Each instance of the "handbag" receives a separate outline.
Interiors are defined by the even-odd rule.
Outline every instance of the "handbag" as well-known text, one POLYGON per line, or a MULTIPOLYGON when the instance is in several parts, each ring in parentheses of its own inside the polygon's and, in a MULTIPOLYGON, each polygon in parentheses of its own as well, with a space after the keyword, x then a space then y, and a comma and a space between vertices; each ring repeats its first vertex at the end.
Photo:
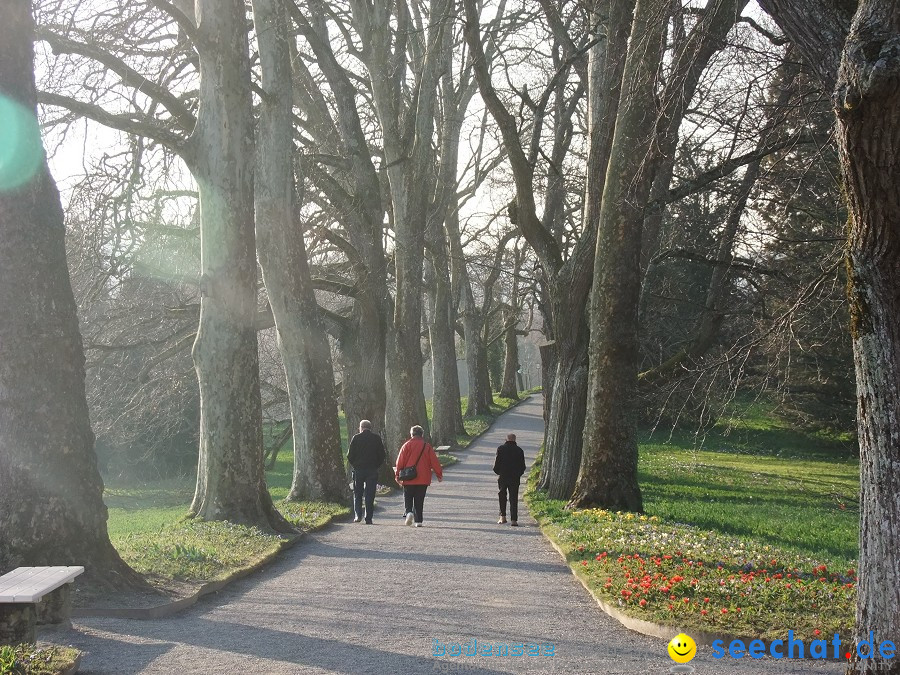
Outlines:
POLYGON ((397 476, 399 481, 407 481, 415 479, 417 476, 417 471, 416 466, 421 458, 422 455, 427 444, 423 438, 423 446, 415 463, 411 465, 398 470, 397 476))

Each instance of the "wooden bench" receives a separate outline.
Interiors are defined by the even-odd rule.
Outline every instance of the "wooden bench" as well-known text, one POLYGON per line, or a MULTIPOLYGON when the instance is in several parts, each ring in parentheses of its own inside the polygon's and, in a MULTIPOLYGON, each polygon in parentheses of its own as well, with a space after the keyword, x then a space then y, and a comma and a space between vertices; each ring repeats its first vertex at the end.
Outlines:
POLYGON ((0 577, 0 645, 10 645, 35 642, 35 625, 68 622, 71 612, 71 589, 74 578, 84 572, 84 566, 55 566, 51 567, 20 567, 0 577))
POLYGON ((442 446, 438 446, 435 448, 435 452, 439 454, 444 453, 449 453, 451 446, 449 445, 444 445, 442 446))

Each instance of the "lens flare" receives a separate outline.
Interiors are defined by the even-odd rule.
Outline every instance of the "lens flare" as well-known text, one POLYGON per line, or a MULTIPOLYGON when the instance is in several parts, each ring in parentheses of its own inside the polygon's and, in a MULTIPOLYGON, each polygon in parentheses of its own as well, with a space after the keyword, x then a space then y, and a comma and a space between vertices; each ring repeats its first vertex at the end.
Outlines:
POLYGON ((12 99, 0 94, 0 191, 13 190, 29 182, 37 172, 41 165, 44 157, 39 125, 34 113, 12 99))

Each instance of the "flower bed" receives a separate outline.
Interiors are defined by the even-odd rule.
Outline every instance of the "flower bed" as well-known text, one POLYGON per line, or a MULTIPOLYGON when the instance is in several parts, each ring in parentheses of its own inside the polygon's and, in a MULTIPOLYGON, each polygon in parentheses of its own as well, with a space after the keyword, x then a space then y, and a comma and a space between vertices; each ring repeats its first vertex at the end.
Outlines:
POLYGON ((783 637, 790 628, 799 637, 809 638, 847 631, 853 624, 857 578, 855 568, 833 568, 829 561, 818 560, 748 539, 734 537, 684 524, 662 521, 655 516, 610 512, 598 509, 565 511, 564 502, 545 499, 541 493, 531 490, 527 495, 532 514, 566 554, 568 562, 599 596, 633 617, 662 624, 749 637, 783 637))

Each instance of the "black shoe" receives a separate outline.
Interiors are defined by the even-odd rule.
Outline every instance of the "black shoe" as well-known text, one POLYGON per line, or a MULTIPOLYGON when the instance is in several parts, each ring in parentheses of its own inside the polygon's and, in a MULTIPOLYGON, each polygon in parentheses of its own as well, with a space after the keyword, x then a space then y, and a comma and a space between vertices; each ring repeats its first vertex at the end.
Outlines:
POLYGON ((365 524, 372 525, 373 523, 373 521, 371 520, 367 520, 366 519, 365 524))

